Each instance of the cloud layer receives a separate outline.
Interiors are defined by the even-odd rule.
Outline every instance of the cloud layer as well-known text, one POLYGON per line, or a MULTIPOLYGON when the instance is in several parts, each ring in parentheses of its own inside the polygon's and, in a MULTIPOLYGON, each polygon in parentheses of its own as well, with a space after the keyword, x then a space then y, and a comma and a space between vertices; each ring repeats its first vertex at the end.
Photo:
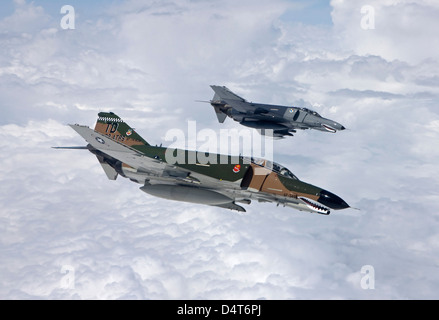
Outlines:
POLYGON ((439 199, 437 193, 439 179, 437 142, 439 137, 437 35, 438 5, 431 1, 368 1, 375 11, 375 29, 361 29, 362 3, 355 1, 331 1, 332 25, 308 24, 287 19, 300 3, 284 1, 183 1, 162 3, 132 0, 104 6, 100 15, 85 17, 86 5, 76 4, 76 30, 61 30, 59 23, 62 15, 54 16, 44 2, 14 1, 15 11, 0 21, 0 144, 1 148, 0 187, 0 297, 7 299, 418 299, 435 299, 438 294, 439 239, 437 235, 439 199), (349 128, 334 135, 317 132, 299 132, 292 138, 274 141, 275 159, 302 179, 336 193, 359 210, 349 209, 324 217, 266 204, 251 203, 244 215, 221 209, 162 200, 142 193, 134 183, 121 179, 109 181, 91 153, 79 150, 53 150, 51 146, 80 145, 84 142, 65 124, 73 122, 93 126, 98 111, 113 110, 133 126, 151 143, 162 143, 168 129, 187 130, 187 120, 196 120, 198 129, 240 128, 229 119, 220 126, 210 105, 193 102, 213 97, 209 84, 225 85, 248 100, 268 103, 305 105, 349 128), (375 273, 375 289, 363 289, 364 266, 373 266, 375 273))

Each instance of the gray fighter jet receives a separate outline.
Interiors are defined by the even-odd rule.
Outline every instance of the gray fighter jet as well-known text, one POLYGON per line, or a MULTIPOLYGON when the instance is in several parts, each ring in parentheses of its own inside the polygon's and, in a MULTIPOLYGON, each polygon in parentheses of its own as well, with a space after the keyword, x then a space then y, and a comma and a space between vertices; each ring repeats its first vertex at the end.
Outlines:
POLYGON ((261 134, 265 134, 265 129, 272 129, 274 137, 283 137, 287 135, 292 136, 296 129, 312 129, 334 133, 338 130, 344 130, 345 127, 334 121, 320 116, 317 112, 304 108, 265 104, 249 102, 234 93, 224 86, 220 86, 212 85, 211 87, 215 93, 213 99, 209 101, 214 108, 219 122, 222 124, 227 116, 245 126, 261 130, 261 134))

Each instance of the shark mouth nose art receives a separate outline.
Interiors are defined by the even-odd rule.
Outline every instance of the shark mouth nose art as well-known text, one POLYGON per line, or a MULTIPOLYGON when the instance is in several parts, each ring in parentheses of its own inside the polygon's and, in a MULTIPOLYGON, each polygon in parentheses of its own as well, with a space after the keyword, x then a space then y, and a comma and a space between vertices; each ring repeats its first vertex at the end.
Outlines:
POLYGON ((333 133, 337 132, 335 131, 337 130, 325 124, 322 124, 323 127, 328 131, 333 133))
POLYGON ((330 214, 330 210, 327 208, 312 201, 311 200, 304 197, 300 197, 299 199, 305 202, 306 205, 313 210, 321 214, 328 215, 330 214))

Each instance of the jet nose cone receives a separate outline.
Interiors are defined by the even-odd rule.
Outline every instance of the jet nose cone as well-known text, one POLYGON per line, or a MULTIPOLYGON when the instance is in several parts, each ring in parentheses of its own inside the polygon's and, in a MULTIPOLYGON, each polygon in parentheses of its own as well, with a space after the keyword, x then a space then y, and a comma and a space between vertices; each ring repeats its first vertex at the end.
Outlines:
POLYGON ((317 201, 322 204, 328 207, 336 210, 345 209, 350 207, 345 201, 336 195, 332 193, 325 190, 320 191, 320 196, 317 201))
POLYGON ((345 130, 346 128, 342 125, 339 123, 329 119, 322 119, 320 123, 323 128, 330 132, 334 133, 338 130, 345 130))

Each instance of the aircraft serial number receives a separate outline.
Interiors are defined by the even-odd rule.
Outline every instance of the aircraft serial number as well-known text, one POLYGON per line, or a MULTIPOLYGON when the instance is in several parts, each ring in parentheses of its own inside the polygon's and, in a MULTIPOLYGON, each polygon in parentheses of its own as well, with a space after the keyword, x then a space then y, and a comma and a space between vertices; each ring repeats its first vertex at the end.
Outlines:
POLYGON ((122 142, 126 140, 127 139, 123 136, 119 134, 106 134, 106 136, 114 140, 122 142))
POLYGON ((114 134, 116 133, 119 126, 119 123, 115 122, 111 122, 107 123, 106 131, 106 136, 114 140, 123 142, 126 138, 123 136, 119 134, 114 134))

